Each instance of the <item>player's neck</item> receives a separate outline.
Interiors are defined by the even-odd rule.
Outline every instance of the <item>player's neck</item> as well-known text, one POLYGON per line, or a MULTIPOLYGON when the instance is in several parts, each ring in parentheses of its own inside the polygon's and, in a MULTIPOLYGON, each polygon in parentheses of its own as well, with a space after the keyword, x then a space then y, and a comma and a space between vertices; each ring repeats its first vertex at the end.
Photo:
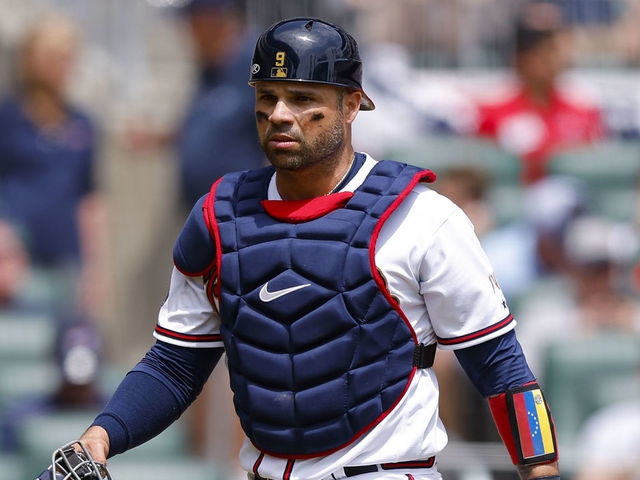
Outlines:
POLYGON ((277 170, 276 183, 279 193, 283 200, 300 200, 320 197, 331 193, 344 179, 352 166, 355 153, 350 143, 340 154, 333 158, 328 158, 309 167, 301 170, 277 170))

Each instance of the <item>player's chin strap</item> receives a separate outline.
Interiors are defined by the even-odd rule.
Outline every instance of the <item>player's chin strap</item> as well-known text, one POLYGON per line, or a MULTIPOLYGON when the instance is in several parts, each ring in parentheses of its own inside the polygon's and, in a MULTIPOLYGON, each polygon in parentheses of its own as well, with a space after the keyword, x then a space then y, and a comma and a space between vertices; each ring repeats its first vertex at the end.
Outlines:
MULTIPOLYGON (((500 395, 488 399, 489 405, 498 430, 514 464, 525 465, 547 463, 557 460, 558 456, 555 429, 550 412, 539 385, 535 381, 522 386, 512 388, 500 395)), ((543 479, 559 479, 558 476, 543 477, 543 479)))

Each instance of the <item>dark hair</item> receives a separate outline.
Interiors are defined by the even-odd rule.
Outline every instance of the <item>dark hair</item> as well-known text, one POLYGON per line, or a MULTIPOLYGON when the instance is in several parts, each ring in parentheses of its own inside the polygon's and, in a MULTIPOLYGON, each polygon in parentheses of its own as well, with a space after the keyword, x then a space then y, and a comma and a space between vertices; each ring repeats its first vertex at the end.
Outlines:
POLYGON ((563 18, 561 9, 556 5, 552 3, 544 1, 533 1, 527 3, 522 9, 516 22, 514 40, 516 53, 520 53, 525 52, 534 48, 546 40, 552 37, 563 28, 563 18))

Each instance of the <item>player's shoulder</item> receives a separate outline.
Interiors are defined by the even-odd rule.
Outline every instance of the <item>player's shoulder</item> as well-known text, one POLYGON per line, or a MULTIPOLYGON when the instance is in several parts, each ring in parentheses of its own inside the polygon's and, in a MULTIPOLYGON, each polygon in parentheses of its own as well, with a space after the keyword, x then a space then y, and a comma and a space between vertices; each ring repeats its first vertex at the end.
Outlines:
POLYGON ((198 276, 206 274, 213 266, 215 259, 215 243, 209 232, 205 219, 203 209, 204 203, 207 195, 203 195, 196 203, 192 209, 174 245, 173 254, 174 265, 182 273, 189 276, 198 276))
POLYGON ((445 196, 439 193, 430 186, 430 183, 424 182, 418 182, 412 189, 409 195, 416 202, 420 205, 420 208, 432 208, 438 211, 450 213, 459 208, 455 203, 445 196))
POLYGON ((420 226, 421 230, 426 232, 435 233, 441 225, 445 223, 449 218, 460 213, 460 208, 448 198, 440 194, 430 187, 428 183, 419 183, 414 186, 405 199, 399 209, 402 215, 405 216, 406 220, 420 226))
MULTIPOLYGON (((427 176, 413 186, 401 204, 399 209, 405 215, 424 217, 422 222, 440 222, 454 212, 459 209, 453 202, 430 187, 433 181, 427 176)), ((367 155, 367 160, 361 169, 367 173, 379 162, 367 155)), ((394 161, 387 160, 386 162, 398 165, 403 165, 414 170, 416 174, 421 174, 427 170, 413 167, 394 161)))

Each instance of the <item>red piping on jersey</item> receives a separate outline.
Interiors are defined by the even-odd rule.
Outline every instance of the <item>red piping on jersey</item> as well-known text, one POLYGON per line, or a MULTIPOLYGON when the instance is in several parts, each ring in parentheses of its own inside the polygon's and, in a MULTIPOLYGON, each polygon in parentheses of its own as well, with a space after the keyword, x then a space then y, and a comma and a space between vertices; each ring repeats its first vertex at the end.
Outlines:
MULTIPOLYGON (((418 343, 415 332, 406 316, 397 303, 393 300, 389 291, 384 285, 384 281, 378 272, 375 263, 375 245, 379 235, 382 226, 392 213, 409 194, 416 185, 421 182, 432 182, 437 176, 427 169, 416 174, 411 181, 383 214, 378 221, 374 229, 369 248, 369 254, 370 266, 373 277, 379 289, 392 307, 401 317, 411 332, 414 342, 418 343)), ((265 450, 260 448, 254 444, 257 449, 271 456, 282 458, 288 458, 303 459, 329 455, 350 445, 389 415, 404 397, 411 383, 417 369, 417 367, 413 367, 405 386, 401 394, 391 407, 384 412, 376 419, 371 422, 354 435, 350 441, 344 444, 327 451, 310 454, 300 455, 288 455, 286 456, 265 450)))
POLYGON ((209 335, 205 334, 201 335, 188 335, 179 333, 156 325, 155 330, 158 333, 162 335, 182 340, 189 341, 221 341, 222 339, 220 334, 209 335))
POLYGON ((449 338, 445 338, 437 337, 438 343, 445 345, 452 345, 461 343, 481 337, 500 329, 506 326, 513 321, 513 315, 509 314, 506 318, 490 326, 472 333, 458 337, 449 338))
MULTIPOLYGON (((215 287, 212 285, 209 289, 209 296, 211 301, 215 305, 213 297, 215 295, 219 300, 220 296, 220 276, 222 252, 219 230, 215 216, 215 194, 222 178, 219 178, 212 186, 212 188, 203 205, 203 213, 206 225, 215 243, 215 262, 218 281, 215 287)), ((213 280, 212 278, 209 284, 213 284, 213 280)))
POLYGON ((258 475, 259 474, 258 471, 260 465, 264 457, 264 453, 260 453, 255 463, 254 463, 252 471, 253 471, 254 475, 258 475))
POLYGON ((295 461, 294 459, 289 459, 287 462, 285 470, 283 477, 283 480, 290 480, 291 475, 295 461))

